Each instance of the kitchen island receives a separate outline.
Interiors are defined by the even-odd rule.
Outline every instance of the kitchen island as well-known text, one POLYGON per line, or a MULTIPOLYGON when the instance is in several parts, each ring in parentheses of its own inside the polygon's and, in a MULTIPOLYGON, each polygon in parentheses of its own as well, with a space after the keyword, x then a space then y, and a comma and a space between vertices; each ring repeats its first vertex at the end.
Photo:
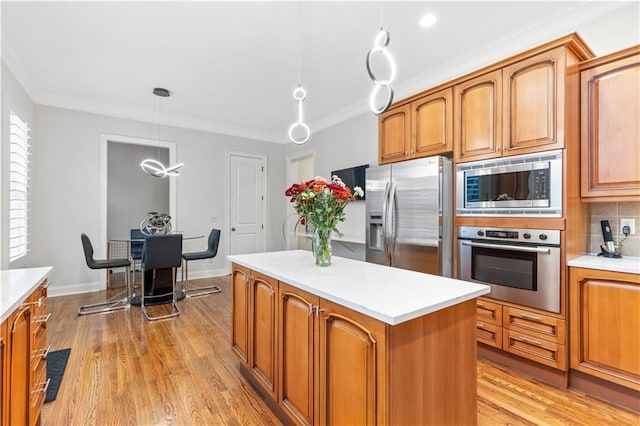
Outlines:
POLYGON ((268 399, 276 412, 299 424, 476 424, 476 297, 490 292, 487 286, 333 256, 331 267, 315 267, 310 251, 289 251, 229 256, 232 266, 233 303, 232 326, 232 347, 244 373, 268 399))

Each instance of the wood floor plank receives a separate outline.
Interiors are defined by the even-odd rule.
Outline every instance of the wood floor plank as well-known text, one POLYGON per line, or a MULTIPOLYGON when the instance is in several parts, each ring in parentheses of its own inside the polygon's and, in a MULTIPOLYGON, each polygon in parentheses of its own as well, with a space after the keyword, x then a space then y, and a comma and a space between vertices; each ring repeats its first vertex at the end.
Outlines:
MULTIPOLYGON (((262 398, 241 374, 230 346, 231 293, 229 277, 199 280, 198 285, 217 284, 223 289, 222 293, 179 301, 181 315, 173 319, 154 322, 145 321, 138 307, 112 313, 79 317, 76 310, 79 305, 103 300, 104 292, 49 298, 48 308, 52 314, 48 329, 48 338, 53 350, 71 347, 70 358, 56 400, 43 406, 43 425, 281 425, 262 398)), ((478 361, 478 424, 483 426, 506 425, 640 425, 640 416, 579 393, 557 389, 486 362, 478 361)))

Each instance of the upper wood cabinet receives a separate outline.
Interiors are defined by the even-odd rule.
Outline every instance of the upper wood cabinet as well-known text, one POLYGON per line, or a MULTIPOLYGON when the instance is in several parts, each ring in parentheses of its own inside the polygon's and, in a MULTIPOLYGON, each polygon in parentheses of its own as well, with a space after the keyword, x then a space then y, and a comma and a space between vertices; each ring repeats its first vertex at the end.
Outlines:
POLYGON ((453 88, 447 88, 424 96, 413 102, 393 109, 380 116, 379 121, 379 163, 382 164, 441 154, 452 151, 453 141, 453 88))
POLYGON ((640 45, 583 63, 580 67, 581 108, 581 195, 584 201, 640 201, 640 169, 638 165, 640 154, 640 45))
POLYGON ((411 130, 410 105, 404 105, 404 106, 390 110, 379 116, 379 164, 383 164, 405 160, 409 157, 411 137, 411 130))
POLYGON ((567 72, 567 50, 564 45, 515 62, 488 73, 463 82, 455 86, 455 99, 456 107, 454 136, 455 144, 454 152, 457 161, 461 162, 564 148, 565 92, 565 76, 567 72))
POLYGON ((431 94, 411 103, 412 135, 412 142, 410 146, 410 154, 412 158, 436 155, 452 151, 453 143, 453 88, 448 88, 431 94))
POLYGON ((640 286, 639 275, 633 274, 578 268, 570 268, 570 362, 571 368, 635 390, 640 391, 640 324, 640 286))
POLYGON ((501 155, 502 143, 502 71, 498 70, 472 79, 455 86, 455 93, 456 105, 454 138, 457 143, 454 152, 457 160, 463 161, 487 158, 501 155))
POLYGON ((503 111, 503 155, 510 155, 561 148, 564 146, 564 108, 566 61, 566 50, 563 46, 512 64, 503 68, 503 92, 504 96, 503 111))

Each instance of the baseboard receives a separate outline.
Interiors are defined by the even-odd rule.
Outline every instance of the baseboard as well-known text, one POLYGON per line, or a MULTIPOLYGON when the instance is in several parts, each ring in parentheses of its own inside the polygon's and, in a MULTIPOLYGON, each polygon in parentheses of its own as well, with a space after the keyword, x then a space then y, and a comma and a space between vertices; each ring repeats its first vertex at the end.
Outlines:
POLYGON ((47 293, 48 297, 53 297, 69 295, 91 292, 99 291, 104 290, 104 286, 97 282, 89 282, 87 283, 80 283, 71 285, 61 286, 54 283, 48 288, 47 293))
MULTIPOLYGON (((197 271, 192 271, 190 267, 189 274, 189 279, 195 279, 208 278, 224 276, 229 275, 230 271, 225 268, 215 269, 211 270, 197 271)), ((178 273, 178 280, 181 276, 180 270, 178 273)))
MULTIPOLYGON (((91 282, 87 283, 80 283, 71 285, 61 286, 53 284, 48 288, 48 297, 53 297, 77 294, 104 290, 104 287, 98 282, 91 282)), ((189 271, 189 279, 196 279, 217 277, 229 275, 229 271, 223 268, 219 269, 200 271, 189 271)), ((181 272, 178 270, 178 280, 181 280, 181 272)))

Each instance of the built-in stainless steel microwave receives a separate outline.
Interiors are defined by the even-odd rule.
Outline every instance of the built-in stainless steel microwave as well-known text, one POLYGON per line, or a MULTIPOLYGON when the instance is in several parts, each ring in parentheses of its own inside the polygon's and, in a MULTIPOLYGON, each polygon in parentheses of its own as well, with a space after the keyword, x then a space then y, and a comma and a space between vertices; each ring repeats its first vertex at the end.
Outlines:
POLYGON ((507 216, 562 217, 562 150, 552 151, 473 162, 461 163, 456 166, 456 205, 457 215, 478 216, 507 216))

